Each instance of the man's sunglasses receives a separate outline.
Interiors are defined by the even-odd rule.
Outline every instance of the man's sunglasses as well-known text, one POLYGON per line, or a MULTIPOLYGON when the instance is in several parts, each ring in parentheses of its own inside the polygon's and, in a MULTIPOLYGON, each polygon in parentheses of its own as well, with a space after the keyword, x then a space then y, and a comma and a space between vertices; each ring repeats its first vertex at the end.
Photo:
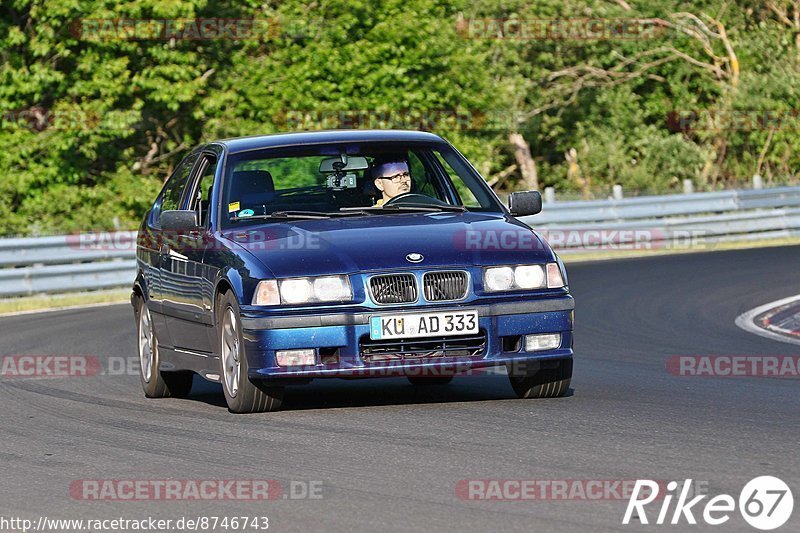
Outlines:
POLYGON ((397 183, 404 180, 410 179, 410 173, 406 171, 407 172, 403 172, 390 176, 381 177, 380 179, 390 180, 394 182, 395 183, 397 183))

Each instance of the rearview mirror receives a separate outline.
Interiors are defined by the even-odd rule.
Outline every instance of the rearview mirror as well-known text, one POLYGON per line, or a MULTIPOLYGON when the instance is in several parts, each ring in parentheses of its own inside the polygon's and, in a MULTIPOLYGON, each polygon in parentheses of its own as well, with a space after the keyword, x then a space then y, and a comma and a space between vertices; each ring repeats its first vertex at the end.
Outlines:
POLYGON ((514 216, 525 216, 539 214, 542 210, 542 198, 539 191, 523 191, 510 194, 508 199, 509 209, 514 216))
POLYGON ((192 210, 165 210, 160 214, 159 223, 162 229, 175 231, 182 230, 190 230, 197 229, 198 225, 196 212, 192 210))
POLYGON ((335 157, 327 158, 321 161, 319 169, 319 173, 347 172, 367 169, 369 165, 366 158, 361 156, 351 156, 343 155, 340 157, 335 157))

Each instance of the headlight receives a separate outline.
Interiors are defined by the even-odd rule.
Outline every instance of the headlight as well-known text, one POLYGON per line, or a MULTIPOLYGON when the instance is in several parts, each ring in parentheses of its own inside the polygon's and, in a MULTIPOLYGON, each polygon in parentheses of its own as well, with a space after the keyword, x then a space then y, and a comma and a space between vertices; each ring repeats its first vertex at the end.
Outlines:
POLYGON ((544 271, 540 265, 524 265, 516 268, 514 272, 514 281, 517 287, 524 289, 532 289, 542 287, 545 277, 544 271))
POLYGON ((302 304, 316 302, 352 301, 352 290, 347 276, 325 276, 323 277, 295 278, 280 280, 265 280, 260 282, 257 287, 253 299, 252 305, 302 304))
POLYGON ((341 301, 351 299, 351 293, 349 285, 346 278, 336 277, 324 277, 320 278, 316 278, 313 283, 313 288, 316 298, 321 301, 341 301))
POLYGON ((527 290, 545 288, 560 288, 565 286, 558 263, 549 263, 545 265, 528 265, 493 267, 484 269, 484 289, 489 292, 493 292, 517 290, 527 290))
POLYGON ((484 283, 487 290, 492 291, 499 291, 510 290, 513 288, 514 280, 514 272, 512 268, 509 267, 487 268, 484 273, 484 283))
POLYGON ((309 279, 305 278, 301 278, 297 279, 291 279, 280 281, 280 293, 283 302, 292 304, 305 303, 311 300, 313 293, 312 285, 309 279))

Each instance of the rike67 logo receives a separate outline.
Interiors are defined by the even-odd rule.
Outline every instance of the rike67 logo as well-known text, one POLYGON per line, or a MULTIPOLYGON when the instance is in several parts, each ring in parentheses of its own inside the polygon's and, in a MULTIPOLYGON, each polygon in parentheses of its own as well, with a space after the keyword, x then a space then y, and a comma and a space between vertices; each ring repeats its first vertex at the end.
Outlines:
MULTIPOLYGON (((666 484, 666 494, 660 494, 660 489, 663 485, 653 480, 637 480, 630 498, 622 521, 625 525, 630 524, 632 519, 644 525, 649 524, 652 516, 648 516, 645 507, 656 500, 661 500, 660 509, 654 523, 658 525, 698 524, 695 512, 708 525, 721 525, 726 523, 737 508, 737 503, 732 495, 722 494, 712 497, 702 505, 700 504, 708 495, 702 494, 690 499, 692 480, 687 478, 681 487, 675 480, 666 484), (670 508, 676 495, 677 500, 670 516, 670 508)), ((744 520, 751 526, 760 530, 771 530, 779 528, 787 522, 791 516, 794 502, 792 493, 787 484, 780 479, 772 476, 760 476, 749 481, 742 490, 738 497, 738 509, 744 520)))

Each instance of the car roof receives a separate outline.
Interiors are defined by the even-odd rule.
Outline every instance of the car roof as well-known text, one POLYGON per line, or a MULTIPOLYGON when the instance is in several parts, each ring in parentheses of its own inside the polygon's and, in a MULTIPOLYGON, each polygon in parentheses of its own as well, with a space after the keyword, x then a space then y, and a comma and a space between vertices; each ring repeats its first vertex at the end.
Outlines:
POLYGON ((324 130, 317 131, 286 133, 233 138, 216 141, 211 144, 223 144, 229 153, 234 153, 253 150, 280 147, 314 144, 323 144, 345 142, 428 142, 441 143, 445 142, 440 136, 431 133, 419 131, 395 130, 324 130))

